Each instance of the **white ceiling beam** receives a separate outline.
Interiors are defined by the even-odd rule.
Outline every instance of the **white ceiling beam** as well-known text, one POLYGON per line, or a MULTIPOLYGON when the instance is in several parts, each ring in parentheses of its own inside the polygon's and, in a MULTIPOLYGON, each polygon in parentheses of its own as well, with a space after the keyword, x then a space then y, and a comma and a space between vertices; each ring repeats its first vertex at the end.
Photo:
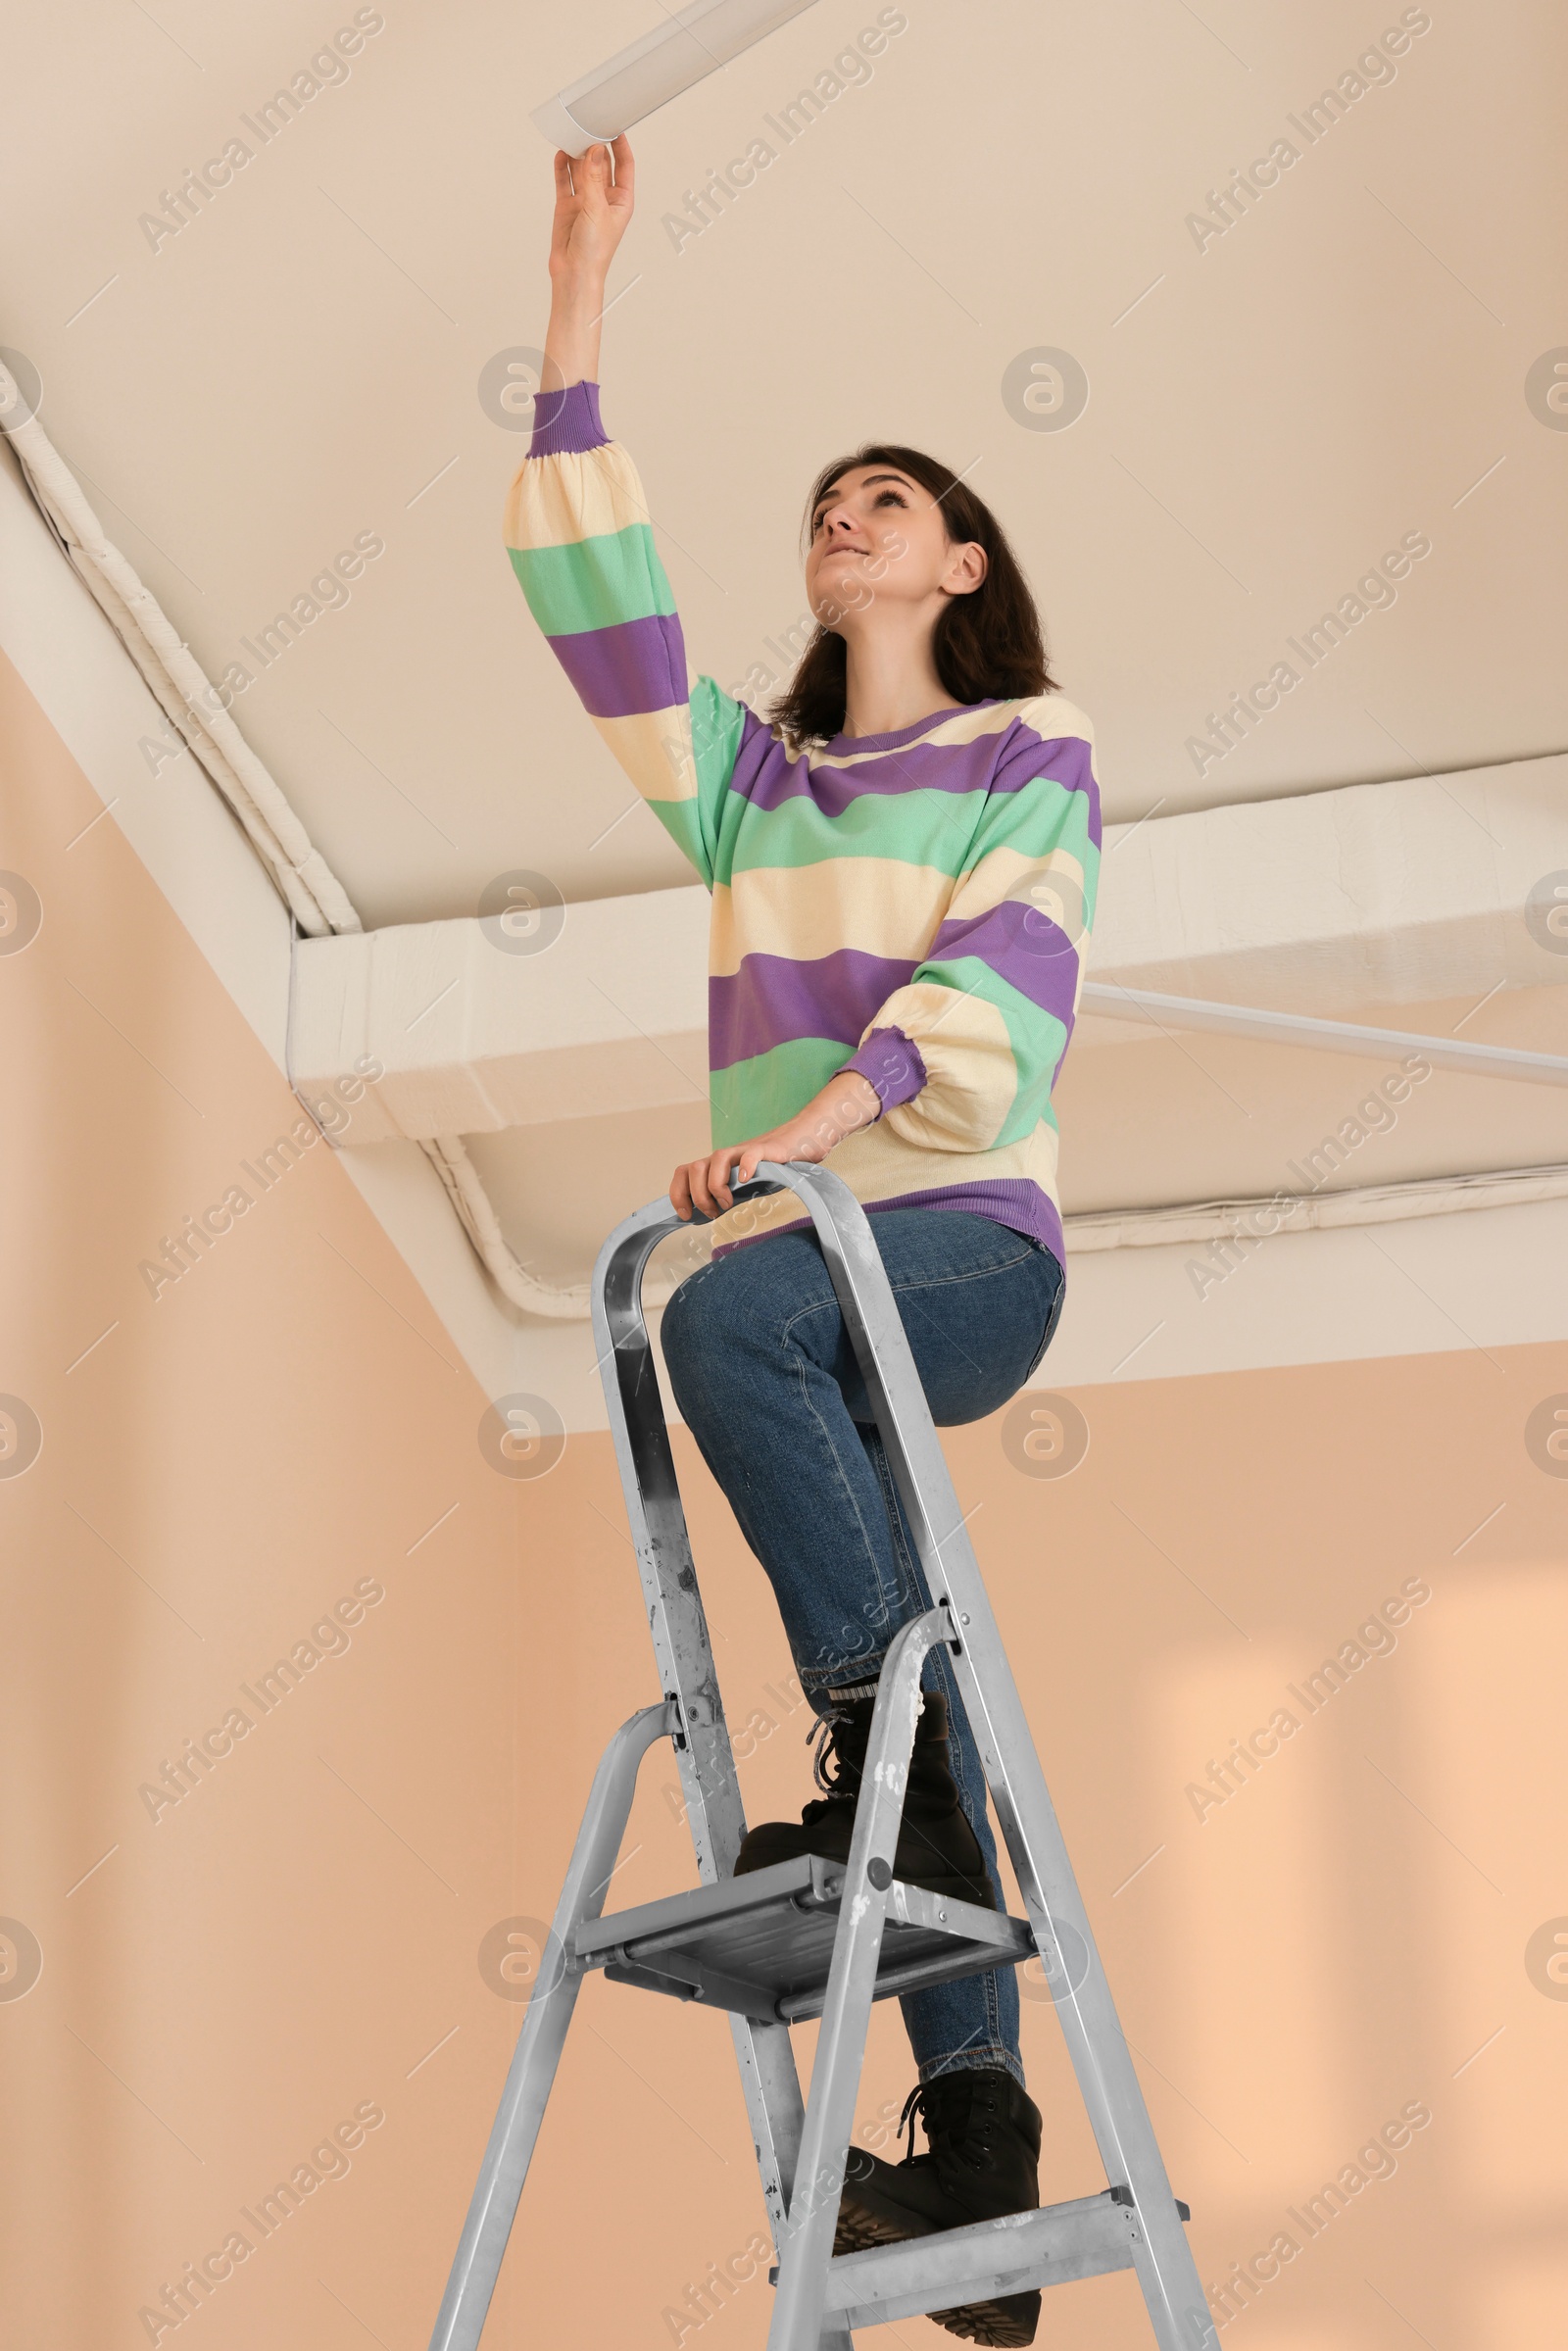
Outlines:
POLYGON ((338 1080, 370 1061, 384 1072, 355 1106, 350 1143, 472 1134, 707 1099, 707 891, 694 887, 579 904, 545 914, 534 938, 498 943, 499 923, 453 919, 298 942, 290 1024, 289 1066, 296 1089, 312 1107, 338 1080))
POLYGON ((1091 968, 1094 980, 1335 1018, 1369 1004, 1425 1002, 1506 986, 1541 985, 1562 976, 1563 961, 1541 947, 1526 918, 1532 893, 1545 877, 1568 866, 1568 755, 1212 808, 1107 829, 1091 968))
MULTIPOLYGON (((1202 1026, 1343 1052, 1429 1051, 1442 1065, 1560 1082, 1555 1058, 1368 1029, 1353 1037, 1337 1017, 1371 1004, 1409 1003, 1568 980, 1568 954, 1556 952, 1536 906, 1543 881, 1568 867, 1568 756, 1454 775, 1339 790, 1109 828, 1079 1051, 1130 1032, 1122 1024, 1202 1026)), ((454 919, 298 943, 290 1041, 290 1070, 308 1102, 368 1055, 385 1071, 354 1115, 354 1142, 485 1132, 705 1099, 708 896, 699 885, 545 910, 523 937, 508 939, 496 920, 454 919)))

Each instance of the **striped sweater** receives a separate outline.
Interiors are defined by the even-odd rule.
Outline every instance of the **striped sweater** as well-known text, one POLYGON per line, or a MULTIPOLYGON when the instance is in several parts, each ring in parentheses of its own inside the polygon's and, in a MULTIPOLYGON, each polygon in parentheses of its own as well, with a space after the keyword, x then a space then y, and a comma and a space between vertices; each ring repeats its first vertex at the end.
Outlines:
MULTIPOLYGON (((794 1115, 842 1068, 863 1073, 881 1101, 877 1118, 840 1142, 827 1158, 868 1210, 917 1205, 972 1210, 1030 1236, 1063 1259, 1053 1090, 1074 1023, 1098 880, 1101 827, 1090 722, 1058 695, 945 709, 894 733, 801 744, 691 669, 635 465, 600 426, 597 385, 538 396, 533 440, 506 502, 506 542, 527 604, 603 739, 711 893, 709 1015, 712 1147, 753 1140, 794 1115)), ((714 1246, 805 1222, 792 1194, 735 1207, 713 1225, 714 1246)))

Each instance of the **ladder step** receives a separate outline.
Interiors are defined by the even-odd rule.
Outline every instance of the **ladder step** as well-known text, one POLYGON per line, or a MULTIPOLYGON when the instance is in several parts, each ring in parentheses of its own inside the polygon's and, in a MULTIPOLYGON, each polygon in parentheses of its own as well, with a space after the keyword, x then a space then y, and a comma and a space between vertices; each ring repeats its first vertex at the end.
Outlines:
MULTIPOLYGON (((853 2331, 921 2314, 1130 2268, 1142 2231, 1127 2190, 1107 2189, 1097 2195, 837 2257, 829 2263, 824 2318, 853 2331)), ((1176 2208, 1183 2222, 1191 2216, 1179 2199, 1176 2208)))
MULTIPOLYGON (((821 2014, 844 1886, 844 1868, 815 1855, 805 1856, 583 1923, 574 1935, 573 1965, 582 1970, 601 1968, 609 1979, 732 2011, 760 2021, 793 2023, 821 2014)), ((875 1994, 880 1999, 1028 1959, 1035 1947, 1029 1923, 895 1881, 887 1888, 887 1912, 875 1994)))

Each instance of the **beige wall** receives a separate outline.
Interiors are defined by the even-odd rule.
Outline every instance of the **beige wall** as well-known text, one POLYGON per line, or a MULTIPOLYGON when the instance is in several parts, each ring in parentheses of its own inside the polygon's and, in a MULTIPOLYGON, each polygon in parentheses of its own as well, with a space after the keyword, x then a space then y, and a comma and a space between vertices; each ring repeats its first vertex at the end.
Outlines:
MULTIPOLYGON (((252 2250, 165 2344, 422 2351, 520 2013, 477 1965, 493 1927, 549 1915, 596 1753, 617 1720, 657 1695, 607 1438, 575 1435, 548 1477, 513 1485, 491 1471, 476 1441, 485 1398, 345 1173, 319 1144, 156 1301, 136 1270, 185 1214, 218 1200, 297 1112, 274 1068, 114 824, 34 706, 0 667, 1 866, 25 873, 44 903, 39 936, 0 961, 8 1298, 0 1385, 38 1412, 44 1449, 24 1476, 0 1481, 9 1666, 0 1909, 38 1939, 42 1976, 0 2009, 9 2149, 0 2293, 15 2340, 102 2351, 150 2339, 137 2311, 238 2229, 252 2250), (368 1578, 384 1595, 267 1716, 240 1693, 368 1578), (270 2236, 242 2217, 363 2109, 384 2117, 270 2236), (253 1725, 189 1793, 152 1818, 140 1788, 237 1702, 253 1725)), ((1523 1440, 1531 1410, 1568 1386, 1568 1346, 1478 1350, 1080 1391, 1092 1445, 1068 1479, 1024 1475, 1004 1414, 948 1442, 1177 2192, 1189 2198, 1205 2283, 1291 2232, 1300 2248, 1239 2326, 1264 2351, 1375 2351, 1410 2339, 1493 2351, 1547 2340, 1568 2297, 1560 2130, 1568 2014, 1531 1939, 1568 1912, 1561 1763, 1565 1483, 1537 1467, 1523 1440), (1432 2119, 1314 2239, 1290 2215, 1415 2103, 1432 2119), (1288 1694, 1413 1579, 1431 1594, 1316 1714, 1288 1694), (1190 1785, 1284 1704, 1301 1726, 1238 1792, 1199 1813, 1190 1785)), ((487 2342, 760 2345, 768 2288, 756 2279, 699 2327, 687 2292, 759 2231, 761 2213, 723 2024, 595 1981, 586 1987, 487 2342)), ((751 1725, 750 1813, 795 1811, 807 1792, 806 1725, 762 1581, 680 1432, 676 1439, 732 1722, 751 1725)), ((1044 2192, 1054 2199, 1102 2184, 1048 2003, 1026 2000, 1024 2054, 1047 2120, 1044 2192)), ((690 1881, 670 1765, 653 1754, 616 1893, 631 1902, 690 1881)), ((1083 2284, 1051 2309, 1041 2340, 1130 2351, 1149 2339, 1134 2286, 1126 2277, 1083 2284)), ((859 2112, 873 2144, 910 2079, 896 2013, 879 2010, 859 2112)), ((919 2320, 866 2341, 938 2340, 919 2320)), ((14 1994, 26 1945, 0 1945, 14 1994)))

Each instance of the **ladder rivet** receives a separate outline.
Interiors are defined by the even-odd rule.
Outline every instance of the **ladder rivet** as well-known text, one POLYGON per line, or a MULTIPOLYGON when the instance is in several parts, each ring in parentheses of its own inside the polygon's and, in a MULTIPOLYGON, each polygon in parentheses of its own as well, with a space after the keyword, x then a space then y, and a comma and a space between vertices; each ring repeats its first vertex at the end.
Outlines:
POLYGON ((880 1891, 886 1889, 892 1882, 892 1869, 887 1860, 879 1856, 873 1858, 867 1865, 867 1877, 873 1887, 880 1891))
POLYGON ((970 1624, 970 1616, 966 1613, 962 1613, 959 1620, 961 1624, 966 1625, 970 1624))

